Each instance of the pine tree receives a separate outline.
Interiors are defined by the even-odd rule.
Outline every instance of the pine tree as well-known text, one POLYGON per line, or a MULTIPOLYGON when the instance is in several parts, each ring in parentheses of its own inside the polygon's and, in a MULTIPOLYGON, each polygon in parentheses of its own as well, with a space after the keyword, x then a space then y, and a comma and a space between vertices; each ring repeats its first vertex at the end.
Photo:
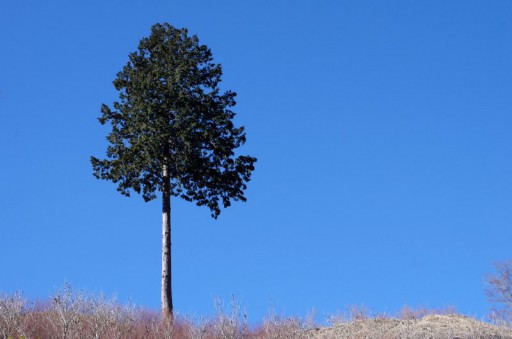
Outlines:
POLYGON ((217 218, 222 207, 229 207, 232 201, 246 201, 244 191, 253 171, 256 158, 242 155, 236 156, 234 150, 246 142, 244 127, 236 127, 232 121, 236 114, 231 109, 235 104, 236 93, 231 91, 221 92, 218 86, 222 75, 221 65, 214 63, 211 51, 207 46, 199 44, 197 36, 189 36, 187 29, 177 29, 166 23, 152 26, 150 36, 142 39, 137 50, 129 55, 129 61, 119 73, 113 83, 119 94, 119 101, 112 104, 112 108, 103 103, 99 120, 101 124, 110 123, 112 129, 107 138, 109 145, 106 152, 106 159, 91 158, 95 178, 116 182, 118 191, 128 197, 132 191, 141 194, 145 202, 155 199, 160 191, 162 195, 162 280, 161 299, 163 316, 172 316, 173 312, 171 281, 171 196, 179 197, 210 209, 213 218, 217 218))

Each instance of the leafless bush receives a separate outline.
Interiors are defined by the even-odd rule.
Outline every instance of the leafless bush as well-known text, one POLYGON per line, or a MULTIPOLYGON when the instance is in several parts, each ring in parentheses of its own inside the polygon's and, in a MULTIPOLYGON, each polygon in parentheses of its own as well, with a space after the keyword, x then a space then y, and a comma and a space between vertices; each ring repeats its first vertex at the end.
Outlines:
POLYGON ((230 312, 226 312, 222 302, 219 300, 215 300, 215 305, 216 315, 212 322, 206 322, 207 325, 205 329, 207 328, 211 335, 216 338, 228 338, 232 339, 245 337, 248 331, 247 315, 242 309, 240 305, 233 296, 230 304, 228 307, 230 312))
POLYGON ((336 314, 327 317, 327 322, 332 325, 354 321, 366 320, 367 319, 379 317, 374 314, 373 310, 369 308, 364 305, 351 305, 347 307, 345 312, 340 311, 336 314))
POLYGON ((364 305, 353 305, 348 308, 349 315, 349 319, 353 320, 364 320, 375 317, 373 310, 370 309, 364 305))
POLYGON ((13 296, 9 296, 5 295, 0 296, 0 333, 4 339, 9 338, 13 338, 24 334, 20 332, 22 328, 23 313, 26 303, 26 301, 20 292, 16 292, 13 296))
POLYGON ((268 315, 264 320, 263 325, 263 331, 259 334, 261 338, 275 339, 280 338, 307 338, 311 335, 310 331, 315 331, 317 328, 315 321, 316 310, 312 310, 305 318, 291 317, 278 316, 272 308, 268 315))
POLYGON ((300 319, 295 318, 291 318, 272 316, 264 321, 264 337, 269 339, 286 338, 286 337, 293 338, 300 338, 304 337, 304 330, 302 325, 300 319))
POLYGON ((12 337, 35 338, 43 337, 60 338, 106 338, 111 339, 128 337, 133 328, 132 323, 136 322, 137 310, 134 306, 118 304, 115 298, 108 300, 101 296, 87 295, 82 292, 73 290, 68 283, 63 288, 55 293, 50 303, 36 303, 28 306, 20 293, 9 298, 5 297, 0 298, 0 332, 4 338, 12 337))
POLYGON ((82 311, 79 315, 85 322, 85 330, 90 333, 92 338, 113 338, 111 339, 123 338, 129 335, 133 328, 132 324, 137 320, 138 312, 134 305, 121 305, 115 298, 107 299, 102 295, 97 296, 88 296, 80 300, 84 305, 82 311))
POLYGON ((507 261, 495 263, 494 266, 496 270, 496 274, 487 275, 486 280, 486 294, 490 302, 494 304, 494 305, 489 316, 490 320, 501 325, 512 326, 512 259, 507 261))
POLYGON ((180 323, 182 326, 181 332, 181 336, 176 336, 175 338, 205 339, 216 338, 220 334, 215 333, 219 326, 215 324, 216 319, 209 319, 203 318, 199 319, 185 318, 180 323))
POLYGON ((47 313, 51 306, 51 303, 36 302, 32 302, 26 306, 23 316, 22 326, 19 332, 22 334, 22 338, 44 338, 48 337, 53 336, 52 328, 53 328, 49 322, 49 318, 47 313))
POLYGON ((87 313, 87 301, 83 293, 74 291, 67 282, 62 289, 56 292, 54 297, 52 299, 52 303, 48 311, 45 313, 51 328, 55 337, 64 339, 78 337, 83 331, 85 325, 81 318, 82 315, 87 313))
POLYGON ((87 304, 86 308, 87 312, 84 316, 85 321, 87 322, 87 326, 90 333, 91 337, 97 339, 105 337, 106 335, 111 329, 115 324, 115 307, 112 302, 104 299, 103 295, 101 295, 97 298, 91 298, 87 300, 87 304))
POLYGON ((405 305, 400 311, 397 317, 398 319, 407 320, 414 320, 421 319, 425 316, 430 315, 445 315, 456 314, 456 308, 453 306, 449 306, 445 308, 438 308, 440 309, 433 308, 429 308, 421 306, 416 308, 413 308, 409 306, 405 305))
POLYGON ((134 329, 130 333, 131 338, 158 339, 191 338, 205 338, 201 336, 198 324, 189 318, 176 314, 172 317, 162 318, 160 314, 154 311, 143 310, 139 310, 133 325, 134 329))
POLYGON ((160 339, 191 338, 243 338, 249 336, 247 317, 237 302, 233 298, 227 313, 220 302, 217 302, 217 312, 215 317, 209 320, 194 321, 193 319, 176 315, 171 318, 162 318, 159 313, 145 310, 134 306, 121 304, 114 298, 108 299, 101 295, 92 295, 79 291, 73 290, 68 283, 63 288, 55 293, 49 303, 33 303, 29 307, 20 292, 11 296, 0 295, 0 338, 93 338, 97 339, 138 338, 160 339))

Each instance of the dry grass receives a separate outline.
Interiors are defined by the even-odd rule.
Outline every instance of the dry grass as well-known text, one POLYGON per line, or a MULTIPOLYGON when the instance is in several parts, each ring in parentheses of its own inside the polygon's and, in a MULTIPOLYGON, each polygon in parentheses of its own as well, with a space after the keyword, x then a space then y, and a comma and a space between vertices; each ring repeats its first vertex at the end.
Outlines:
POLYGON ((122 338, 202 338, 206 339, 221 338, 414 338, 512 338, 512 331, 508 327, 492 325, 456 314, 453 308, 438 310, 405 307, 394 317, 373 314, 367 307, 349 307, 346 313, 328 318, 329 326, 321 327, 314 322, 314 312, 304 319, 292 317, 281 317, 272 312, 265 318, 261 326, 252 328, 248 325, 246 313, 234 299, 227 306, 217 301, 215 317, 198 320, 178 315, 173 319, 162 319, 158 313, 149 311, 130 305, 122 305, 112 298, 108 299, 101 295, 91 295, 73 290, 66 284, 63 289, 59 291, 46 303, 30 303, 19 293, 9 296, 0 294, 0 337, 5 339, 10 338, 63 338, 103 338, 107 339, 122 338))
POLYGON ((414 309, 406 306, 394 318, 383 315, 374 315, 368 312, 366 308, 355 308, 349 309, 349 317, 338 316, 331 320, 331 326, 313 331, 309 331, 309 338, 392 338, 437 338, 441 339, 448 338, 512 338, 512 330, 506 327, 490 324, 457 314, 453 307, 442 309, 430 309, 422 307, 414 309))

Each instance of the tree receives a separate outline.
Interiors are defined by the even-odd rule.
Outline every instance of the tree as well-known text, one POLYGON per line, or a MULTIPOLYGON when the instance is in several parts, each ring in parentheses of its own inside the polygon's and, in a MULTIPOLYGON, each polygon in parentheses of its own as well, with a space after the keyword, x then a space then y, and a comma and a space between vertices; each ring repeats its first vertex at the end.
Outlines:
POLYGON ((244 127, 235 127, 233 120, 235 113, 229 109, 234 106, 236 93, 232 91, 221 92, 218 86, 222 75, 221 65, 214 63, 211 51, 207 46, 199 44, 197 36, 189 36, 187 29, 177 29, 166 23, 152 25, 150 36, 141 40, 136 51, 129 55, 129 61, 118 74, 113 83, 119 94, 119 101, 113 103, 112 108, 103 103, 99 120, 101 124, 111 123, 112 130, 107 137, 109 144, 106 153, 107 159, 101 160, 93 156, 91 160, 95 178, 116 182, 118 192, 128 197, 132 191, 141 194, 146 202, 155 199, 158 191, 162 193, 162 282, 161 293, 162 315, 172 317, 173 311, 171 280, 171 196, 179 197, 210 209, 213 218, 217 218, 222 208, 230 206, 232 201, 246 201, 244 191, 253 171, 256 158, 242 155, 236 156, 234 150, 246 142, 244 127))
POLYGON ((496 270, 496 274, 490 274, 486 276, 486 294, 490 302, 494 304, 490 318, 495 322, 499 324, 512 324, 512 259, 509 260, 495 263, 494 266, 496 270))

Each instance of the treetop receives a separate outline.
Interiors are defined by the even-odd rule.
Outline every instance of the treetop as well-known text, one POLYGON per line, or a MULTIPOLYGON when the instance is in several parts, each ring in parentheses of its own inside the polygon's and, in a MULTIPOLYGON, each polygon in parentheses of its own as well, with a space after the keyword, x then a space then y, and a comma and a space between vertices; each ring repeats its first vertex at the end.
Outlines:
POLYGON ((220 214, 220 206, 229 207, 232 200, 246 200, 243 193, 254 169, 256 158, 245 155, 235 156, 235 150, 246 142, 244 126, 236 127, 232 121, 236 114, 231 109, 236 103, 235 99, 236 93, 228 90, 222 93, 218 87, 222 74, 221 65, 214 62, 210 49, 205 45, 201 45, 197 36, 189 36, 187 29, 177 29, 166 23, 152 26, 150 36, 142 39, 137 50, 129 55, 129 61, 117 75, 113 83, 119 94, 119 101, 113 102, 112 106, 102 105, 99 120, 101 124, 111 124, 112 130, 107 137, 108 143, 106 159, 90 158, 96 178, 112 181, 118 185, 116 190, 129 197, 131 190, 141 194, 145 201, 154 200, 157 191, 162 191, 163 169, 167 170, 171 179, 171 195, 209 207, 214 218, 220 214))

